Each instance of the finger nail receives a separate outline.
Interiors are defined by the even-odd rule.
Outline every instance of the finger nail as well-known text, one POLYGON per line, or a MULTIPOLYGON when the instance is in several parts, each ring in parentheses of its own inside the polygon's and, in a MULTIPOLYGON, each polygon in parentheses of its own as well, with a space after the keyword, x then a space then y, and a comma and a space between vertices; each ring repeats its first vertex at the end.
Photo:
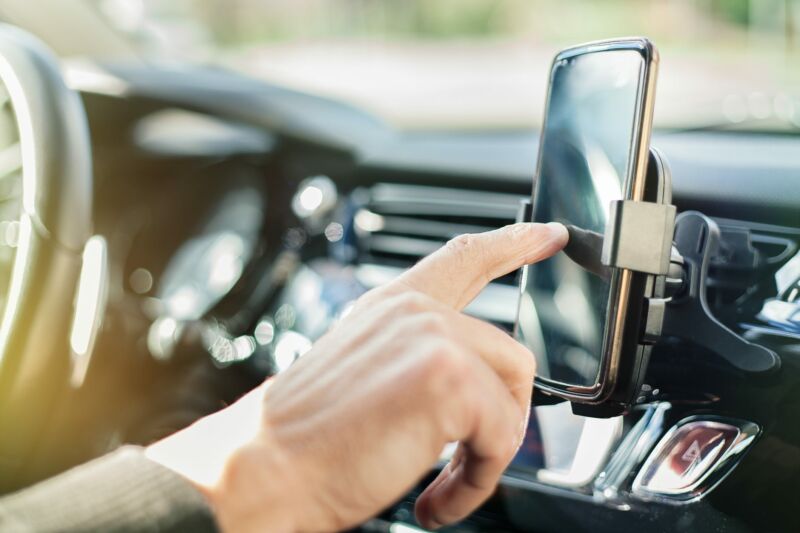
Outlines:
POLYGON ((562 240, 566 243, 568 239, 569 235, 567 229, 563 224, 556 222, 550 222, 545 225, 549 230, 552 234, 554 240, 562 240))

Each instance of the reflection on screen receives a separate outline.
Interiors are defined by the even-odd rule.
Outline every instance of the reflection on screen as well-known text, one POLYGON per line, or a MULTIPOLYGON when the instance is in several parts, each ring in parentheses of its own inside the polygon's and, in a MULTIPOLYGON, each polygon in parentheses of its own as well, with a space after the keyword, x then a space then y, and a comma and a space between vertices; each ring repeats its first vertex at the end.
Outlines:
MULTIPOLYGON (((604 234, 610 202, 623 197, 623 189, 628 173, 637 97, 644 61, 638 52, 630 50, 612 50, 581 55, 559 61, 553 69, 537 187, 533 209, 534 222, 557 221, 600 234, 604 234)), ((610 290, 609 281, 589 272, 562 252, 550 259, 524 269, 522 281, 524 290, 520 301, 517 335, 536 355, 538 377, 570 385, 591 386, 597 382, 610 290)))

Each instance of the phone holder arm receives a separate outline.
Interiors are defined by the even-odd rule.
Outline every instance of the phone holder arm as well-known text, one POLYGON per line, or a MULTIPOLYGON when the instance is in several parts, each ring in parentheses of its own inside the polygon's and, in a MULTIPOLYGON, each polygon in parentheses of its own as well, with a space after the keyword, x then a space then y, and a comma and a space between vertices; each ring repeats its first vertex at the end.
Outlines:
MULTIPOLYGON (((670 204, 671 183, 656 183, 656 177, 660 174, 668 180, 669 172, 650 171, 648 175, 650 192, 658 189, 659 193, 649 201, 616 201, 612 203, 609 220, 603 241, 602 262, 603 266, 622 268, 656 275, 659 285, 648 301, 647 315, 643 326, 642 343, 652 344, 667 336, 680 338, 716 353, 738 370, 751 374, 768 374, 780 368, 780 358, 768 348, 749 342, 725 326, 712 314, 707 298, 706 284, 711 258, 719 247, 721 231, 713 220, 699 212, 685 212, 676 218, 676 207, 670 204)), ((651 162, 664 161, 658 153, 654 153, 651 162)))
POLYGON ((780 367, 780 359, 776 353, 762 346, 749 342, 731 330, 714 317, 708 304, 706 283, 711 258, 719 246, 721 232, 716 223, 708 217, 696 211, 687 211, 678 216, 676 223, 674 246, 677 250, 683 263, 684 277, 682 285, 666 303, 661 335, 680 338, 705 348, 717 354, 737 369, 746 373, 759 375, 771 373, 780 367))

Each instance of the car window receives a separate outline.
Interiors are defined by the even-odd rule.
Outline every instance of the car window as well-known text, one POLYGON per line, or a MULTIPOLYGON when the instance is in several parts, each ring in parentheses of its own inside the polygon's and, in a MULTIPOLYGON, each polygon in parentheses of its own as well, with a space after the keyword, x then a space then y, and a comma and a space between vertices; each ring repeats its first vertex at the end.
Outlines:
POLYGON ((84 0, 101 14, 105 21, 155 58, 165 48, 205 61, 218 63, 273 82, 353 102, 397 124, 414 128, 528 127, 538 125, 544 105, 544 93, 550 60, 558 48, 585 41, 636 34, 650 37, 660 47, 662 59, 656 119, 656 126, 674 128, 734 128, 758 130, 793 130, 800 126, 800 69, 789 67, 798 64, 800 15, 800 2, 789 0, 723 0, 700 2, 693 0, 611 0, 600 2, 581 0, 400 0, 310 0, 296 1, 253 0, 84 0))

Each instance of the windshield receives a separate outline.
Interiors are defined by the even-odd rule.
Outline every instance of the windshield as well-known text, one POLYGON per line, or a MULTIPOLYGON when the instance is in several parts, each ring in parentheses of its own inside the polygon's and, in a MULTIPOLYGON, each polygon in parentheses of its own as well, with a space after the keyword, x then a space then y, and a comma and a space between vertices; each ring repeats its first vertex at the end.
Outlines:
POLYGON ((167 52, 201 62, 220 64, 274 83, 351 102, 399 126, 419 128, 538 128, 543 110, 547 75, 553 55, 561 48, 586 41, 632 35, 651 37, 662 54, 657 96, 656 126, 663 128, 707 128, 761 130, 793 130, 800 127, 800 34, 800 2, 789 0, 608 0, 600 2, 585 0, 157 0, 84 0, 110 28, 134 45, 142 56, 159 59, 167 52))

